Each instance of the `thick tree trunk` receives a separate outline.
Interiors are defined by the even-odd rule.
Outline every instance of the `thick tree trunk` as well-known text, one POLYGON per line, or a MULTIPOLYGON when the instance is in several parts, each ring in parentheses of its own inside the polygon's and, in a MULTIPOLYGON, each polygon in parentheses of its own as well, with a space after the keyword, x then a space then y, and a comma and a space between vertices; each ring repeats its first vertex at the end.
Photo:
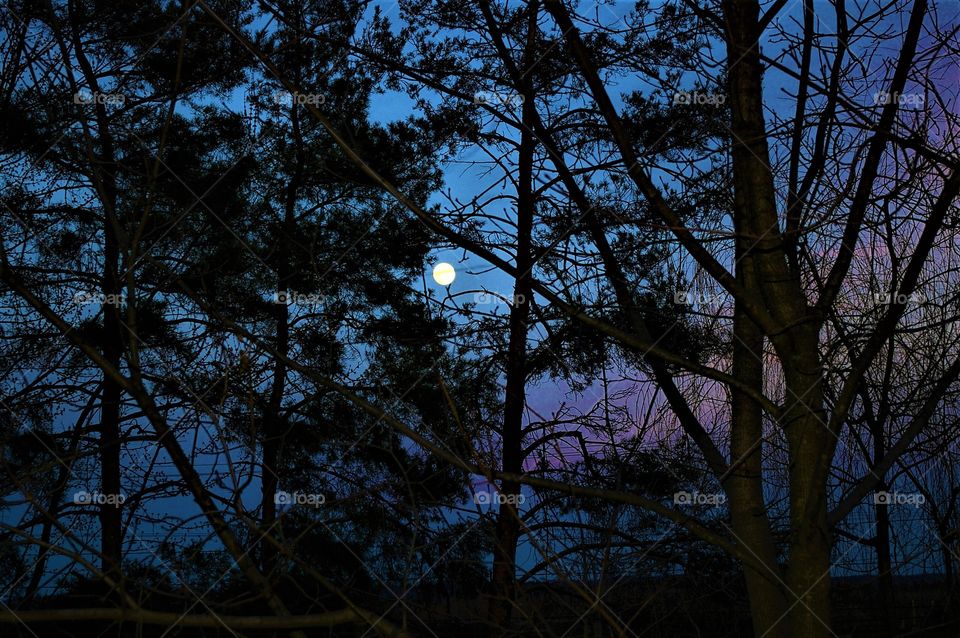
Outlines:
MULTIPOLYGON (((787 583, 795 597, 788 618, 792 638, 825 638, 833 635, 830 626, 830 557, 831 543, 828 535, 824 533, 826 516, 811 519, 799 514, 791 516, 794 533, 791 543, 790 561, 787 572, 787 583)), ((796 512, 803 511, 808 504, 817 497, 811 494, 809 499, 797 499, 796 512)))
POLYGON ((788 617, 792 637, 797 638, 826 638, 831 635, 830 601, 832 532, 827 519, 827 481, 833 449, 831 439, 834 435, 828 430, 822 412, 822 374, 819 363, 818 333, 807 325, 805 330, 794 331, 797 356, 784 362, 788 401, 794 401, 793 407, 785 411, 784 421, 791 457, 789 472, 791 537, 787 579, 793 606, 788 617))
MULTIPOLYGON (((755 636, 779 638, 787 635, 785 617, 788 606, 785 593, 779 586, 782 576, 775 543, 771 534, 763 492, 762 473, 762 441, 763 431, 761 407, 743 392, 735 388, 732 392, 731 461, 733 468, 723 485, 728 495, 732 527, 738 541, 749 547, 751 551, 767 568, 766 573, 760 573, 753 569, 745 568, 745 578, 755 636)), ((733 375, 761 390, 763 378, 763 334, 741 310, 734 310, 733 375)))
MULTIPOLYGON (((786 393, 781 425, 787 435, 790 457, 789 476, 791 532, 786 573, 788 635, 795 638, 818 638, 830 636, 830 570, 831 532, 827 519, 826 483, 836 435, 828 430, 823 408, 822 365, 819 350, 820 321, 808 305, 797 272, 790 269, 780 225, 763 109, 763 69, 759 52, 761 34, 759 24, 760 6, 756 0, 724 0, 723 9, 727 33, 728 81, 727 94, 730 101, 734 187, 734 215, 738 244, 748 247, 749 256, 737 263, 738 274, 751 283, 744 290, 763 306, 773 328, 768 335, 783 366, 786 393)), ((762 615, 762 601, 751 599, 751 610, 762 615)))

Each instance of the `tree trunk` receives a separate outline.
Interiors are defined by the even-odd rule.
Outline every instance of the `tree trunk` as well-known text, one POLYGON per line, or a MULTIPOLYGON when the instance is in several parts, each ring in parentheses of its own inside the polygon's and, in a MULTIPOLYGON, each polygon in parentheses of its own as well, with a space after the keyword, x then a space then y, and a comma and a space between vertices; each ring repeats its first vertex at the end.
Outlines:
MULTIPOLYGON (((875 548, 877 559, 877 570, 880 593, 880 603, 885 621, 882 636, 891 636, 895 633, 894 620, 892 616, 892 610, 894 603, 894 596, 892 568, 890 546, 890 529, 889 506, 885 504, 875 504, 876 523, 875 532, 875 548)), ((874 449, 872 466, 879 462, 884 456, 886 452, 885 438, 883 428, 884 419, 880 419, 871 424, 874 449)), ((886 491, 887 487, 884 475, 877 489, 886 491)))
MULTIPOLYGON (((819 350, 819 331, 822 322, 807 304, 799 273, 790 269, 780 223, 763 110, 763 68, 760 58, 760 4, 755 0, 724 0, 728 65, 727 94, 730 101, 734 187, 734 217, 737 240, 750 253, 737 263, 737 274, 749 283, 743 294, 753 296, 753 306, 761 305, 772 330, 768 335, 783 366, 786 394, 781 426, 786 433, 790 454, 789 476, 791 533, 786 574, 788 635, 797 638, 818 638, 830 636, 830 573, 831 532, 827 518, 826 486, 836 435, 829 431, 824 417, 821 356, 819 350)), ((751 609, 760 614, 762 601, 751 599, 751 609)))
POLYGON ((941 543, 941 549, 943 560, 945 580, 944 585, 952 601, 955 584, 955 564, 953 551, 950 546, 953 540, 942 528, 938 532, 941 543))
MULTIPOLYGON (((121 370, 126 330, 135 331, 135 326, 125 326, 120 318, 119 300, 123 290, 123 283, 119 275, 121 265, 120 234, 122 226, 117 209, 117 186, 113 168, 116 164, 113 142, 106 110, 103 104, 96 103, 95 116, 97 122, 96 159, 91 170, 90 179, 98 195, 103 211, 104 257, 101 285, 103 321, 102 356, 114 369, 121 370)), ((104 372, 102 379, 98 450, 100 465, 100 492, 107 495, 119 495, 121 490, 121 447, 120 428, 122 393, 120 383, 104 372)), ((102 570, 118 581, 122 556, 122 520, 120 506, 104 502, 100 507, 98 516, 101 527, 101 552, 102 570)), ((99 90, 98 78, 83 49, 78 19, 71 5, 70 18, 70 34, 77 62, 86 82, 94 90, 99 90)))
MULTIPOLYGON (((261 503, 261 528, 264 533, 275 524, 277 516, 275 497, 280 486, 276 468, 282 452, 283 422, 281 412, 286 383, 287 367, 281 357, 276 357, 269 401, 263 416, 261 482, 262 486, 261 503)), ((288 240, 296 240, 296 207, 300 189, 303 182, 305 158, 299 116, 299 107, 294 103, 290 111, 292 131, 296 146, 293 174, 285 192, 282 229, 288 240)), ((275 347, 278 353, 284 357, 288 355, 290 347, 290 317, 288 304, 277 303, 275 307, 275 347)), ((278 286, 278 292, 284 291, 289 295, 296 291, 289 290, 293 269, 286 256, 280 252, 276 266, 278 286)), ((273 568, 276 557, 276 547, 265 538, 260 547, 261 569, 268 577, 273 568)), ((266 535, 275 535, 273 531, 266 535)))
POLYGON ((829 438, 834 436, 827 428, 819 408, 822 404, 821 374, 819 369, 818 338, 816 330, 808 329, 797 342, 798 357, 784 362, 788 400, 795 400, 794 407, 786 411, 784 424, 791 455, 789 472, 791 536, 787 580, 793 606, 788 616, 791 635, 795 638, 826 638, 833 635, 830 626, 830 584, 832 534, 827 518, 827 481, 833 448, 829 438))
MULTIPOLYGON (((99 456, 101 467, 101 483, 99 491, 107 495, 118 495, 121 491, 120 464, 120 432, 121 386, 108 375, 104 374, 100 415, 99 438, 99 456)), ((100 506, 102 568, 105 572, 118 571, 122 554, 121 510, 118 505, 106 503, 100 506)), ((119 316, 120 308, 105 302, 103 306, 104 318, 104 334, 103 355, 112 366, 119 369, 123 346, 122 325, 119 316)), ((106 265, 102 290, 106 300, 119 298, 121 291, 117 276, 119 253, 116 236, 108 217, 105 226, 106 243, 105 252, 106 265)))
MULTIPOLYGON (((533 190, 533 161, 536 141, 531 132, 530 122, 533 118, 534 101, 530 91, 524 91, 523 118, 526 125, 522 132, 518 156, 517 219, 517 252, 516 265, 519 272, 514 285, 514 297, 511 302, 502 439, 502 470, 507 473, 520 474, 523 468, 523 414, 525 407, 525 389, 527 370, 527 346, 529 313, 531 300, 532 234, 535 200, 533 190)), ((495 534, 492 582, 493 597, 490 603, 489 613, 492 635, 501 635, 508 627, 516 594, 516 554, 520 528, 518 505, 521 484, 513 481, 503 481, 500 493, 505 497, 499 506, 495 534)))
MULTIPOLYGON (((744 569, 754 635, 775 638, 786 636, 785 614, 788 606, 785 593, 779 586, 782 576, 775 543, 771 534, 763 492, 762 473, 762 442, 763 428, 761 407, 741 390, 732 388, 731 464, 736 466, 723 484, 728 495, 732 527, 738 541, 746 545, 767 568, 767 573, 760 573, 753 569, 744 569)), ((734 309, 733 375, 758 389, 762 389, 763 371, 763 335, 753 322, 740 310, 734 309)))
MULTIPOLYGON (((263 416, 261 475, 261 530, 265 537, 273 537, 276 530, 270 529, 275 525, 277 517, 276 495, 280 486, 276 469, 281 451, 282 427, 281 410, 286 378, 286 366, 279 357, 274 363, 274 370, 269 401, 263 416)), ((289 350, 289 334, 288 311, 286 304, 277 304, 276 333, 276 349, 285 357, 289 350)), ((260 570, 269 578, 274 568, 277 554, 276 549, 269 538, 264 538, 260 543, 260 570)))

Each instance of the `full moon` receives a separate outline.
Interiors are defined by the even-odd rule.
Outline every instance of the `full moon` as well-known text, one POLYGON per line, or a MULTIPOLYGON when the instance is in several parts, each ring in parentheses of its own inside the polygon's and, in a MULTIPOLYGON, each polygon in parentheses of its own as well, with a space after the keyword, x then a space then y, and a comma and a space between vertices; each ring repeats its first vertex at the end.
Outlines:
POLYGON ((439 284, 443 286, 448 286, 455 280, 456 274, 455 270, 451 264, 444 262, 440 262, 434 266, 432 274, 434 280, 439 284))

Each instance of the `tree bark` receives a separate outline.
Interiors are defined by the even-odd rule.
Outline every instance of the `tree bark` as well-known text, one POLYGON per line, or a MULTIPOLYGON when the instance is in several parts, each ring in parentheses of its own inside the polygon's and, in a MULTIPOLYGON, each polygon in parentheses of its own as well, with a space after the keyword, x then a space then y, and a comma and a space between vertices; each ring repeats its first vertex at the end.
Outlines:
MULTIPOLYGON (((874 541, 877 560, 877 571, 880 593, 880 601, 885 621, 882 635, 891 637, 894 633, 894 621, 892 614, 894 599, 893 579, 890 546, 890 528, 889 505, 876 503, 874 507, 876 516, 875 537, 874 541)), ((873 455, 872 470, 886 454, 886 444, 883 426, 885 419, 881 418, 871 423, 874 451, 873 455)), ((886 477, 881 474, 880 490, 887 490, 886 477)))
MULTIPOLYGON (((781 234, 763 110, 763 72, 759 49, 761 30, 759 23, 760 7, 756 0, 724 0, 723 7, 726 27, 728 69, 727 94, 730 102, 734 185, 734 217, 737 242, 750 251, 738 264, 738 274, 752 284, 741 289, 754 305, 763 305, 773 329, 767 333, 783 367, 785 388, 785 407, 781 415, 781 426, 786 433, 790 457, 789 475, 791 533, 786 574, 788 635, 798 638, 818 638, 830 636, 830 568, 831 532, 827 518, 826 486, 835 435, 828 429, 823 407, 822 364, 819 349, 820 321, 808 304, 797 272, 790 269, 785 240, 781 234)), ((754 615, 768 613, 761 609, 760 601, 750 600, 754 615)))
MULTIPOLYGON (((731 472, 723 483, 728 495, 732 527, 738 541, 748 547, 765 566, 767 574, 745 566, 744 571, 754 635, 772 638, 786 636, 785 614, 788 606, 785 592, 769 582, 772 575, 778 582, 783 580, 778 558, 777 548, 771 533, 763 491, 762 456, 763 418, 760 406, 742 391, 732 387, 731 442, 731 472)), ((763 334, 743 312, 734 308, 733 374, 740 379, 762 390, 763 374, 763 334)))
MULTIPOLYGON (((527 351, 528 326, 532 291, 530 286, 531 272, 534 265, 532 254, 532 235, 535 200, 533 185, 533 163, 536 140, 532 134, 530 124, 534 116, 535 105, 530 84, 524 81, 522 116, 525 126, 522 131, 518 153, 516 266, 518 271, 514 284, 514 296, 511 302, 502 439, 502 467, 504 472, 519 475, 523 473, 523 415, 526 403, 527 351)), ((507 480, 501 483, 501 494, 505 497, 499 506, 496 524, 492 576, 493 597, 490 603, 489 618, 493 635, 502 635, 509 625, 516 596, 516 555, 521 523, 518 510, 521 488, 519 481, 507 480)), ((532 46, 535 36, 537 5, 532 2, 528 24, 527 55, 532 54, 532 46)))
MULTIPOLYGON (((127 326, 121 321, 118 301, 123 294, 123 282, 119 274, 122 266, 120 234, 122 230, 121 220, 117 208, 117 186, 113 168, 116 164, 113 139, 110 130, 110 122, 104 105, 96 102, 94 111, 96 122, 96 139, 87 127, 88 152, 92 162, 89 176, 99 198, 103 213, 103 227, 104 255, 101 276, 103 334, 100 343, 101 354, 113 369, 121 370, 127 326)), ((100 464, 100 484, 97 491, 109 495, 119 495, 121 491, 121 442, 120 427, 122 400, 122 387, 117 380, 104 372, 102 376, 102 384, 98 433, 98 453, 100 464)), ((122 556, 122 523, 121 510, 118 505, 106 503, 99 506, 98 516, 101 528, 101 569, 119 581, 122 556)), ((78 66, 87 84, 95 91, 99 91, 98 77, 83 48, 78 18, 71 6, 69 17, 70 36, 78 66)), ((65 45, 61 39, 62 52, 67 56, 65 45)))
POLYGON ((810 330, 805 356, 799 356, 796 361, 785 361, 787 395, 797 401, 796 408, 788 410, 784 425, 791 454, 789 473, 791 531, 787 580, 793 606, 788 616, 791 635, 797 638, 824 638, 833 635, 830 626, 830 579, 832 536, 827 517, 827 480, 833 447, 829 438, 833 436, 815 406, 822 405, 821 375, 813 364, 818 361, 816 332, 810 330))

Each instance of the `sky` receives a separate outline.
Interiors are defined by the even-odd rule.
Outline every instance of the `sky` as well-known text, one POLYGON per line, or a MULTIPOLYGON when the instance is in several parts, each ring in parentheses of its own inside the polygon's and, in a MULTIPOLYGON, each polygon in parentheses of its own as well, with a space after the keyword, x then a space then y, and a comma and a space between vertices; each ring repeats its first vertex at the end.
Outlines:
MULTIPOLYGON (((431 257, 431 263, 425 271, 422 282, 431 298, 441 299, 449 295, 458 296, 460 302, 477 300, 473 291, 486 290, 496 294, 481 298, 500 312, 507 312, 507 303, 496 298, 512 296, 513 282, 508 275, 491 269, 485 262, 460 250, 437 250, 431 257), (458 273, 456 279, 449 288, 435 283, 429 271, 433 264, 440 261, 452 264, 458 273)), ((576 394, 564 383, 545 382, 532 384, 529 391, 530 418, 549 415, 563 402, 586 413, 603 397, 598 385, 576 394)), ((445 174, 445 190, 461 201, 466 201, 486 191, 500 179, 497 175, 487 175, 483 167, 469 165, 470 156, 463 156, 445 174)), ((385 123, 415 115, 414 104, 405 93, 389 92, 373 98, 370 116, 375 121, 385 123)), ((792 79, 775 71, 770 71, 765 86, 767 102, 773 109, 788 108, 791 103, 789 96, 795 85, 792 79)), ((179 498, 156 502, 157 511, 193 513, 193 503, 179 498)), ((628 14, 631 3, 619 2, 598 7, 597 14, 617 20, 628 14)), ((960 69, 937 69, 936 80, 960 85, 960 69)), ((614 85, 618 105, 622 104, 618 94, 641 88, 641 82, 627 78, 614 85)), ((785 9, 781 21, 800 19, 800 4, 791 1, 785 9)), ((521 559, 521 566, 531 566, 539 557, 535 552, 527 545, 521 559)), ((256 504, 258 485, 253 482, 246 501, 251 508, 256 504)), ((242 94, 237 94, 228 106, 242 110, 242 94)), ((435 195, 431 203, 442 207, 447 203, 441 195, 435 195)), ((911 512, 904 510, 900 513, 910 522, 911 512)), ((910 553, 910 547, 898 547, 895 551, 910 553)), ((825 28, 829 28, 829 16, 823 13, 825 28)), ((394 3, 384 3, 388 9, 396 8, 394 3)), ((776 47, 776 43, 770 43, 767 52, 776 47)), ((7 510, 4 515, 14 514, 16 510, 7 510)), ((851 556, 859 549, 849 549, 851 556)), ((478 476, 476 485, 483 486, 478 476)), ((572 450, 574 458, 578 451, 572 450)))

